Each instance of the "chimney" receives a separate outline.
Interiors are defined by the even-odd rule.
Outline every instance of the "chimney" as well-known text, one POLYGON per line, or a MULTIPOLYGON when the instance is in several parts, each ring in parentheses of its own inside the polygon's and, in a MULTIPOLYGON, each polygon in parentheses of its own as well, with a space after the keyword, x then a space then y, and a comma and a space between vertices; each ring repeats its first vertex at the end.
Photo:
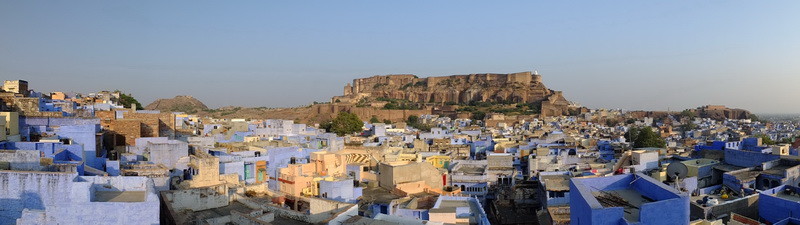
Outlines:
POLYGON ((135 112, 136 110, 136 104, 135 103, 131 103, 131 111, 135 112))

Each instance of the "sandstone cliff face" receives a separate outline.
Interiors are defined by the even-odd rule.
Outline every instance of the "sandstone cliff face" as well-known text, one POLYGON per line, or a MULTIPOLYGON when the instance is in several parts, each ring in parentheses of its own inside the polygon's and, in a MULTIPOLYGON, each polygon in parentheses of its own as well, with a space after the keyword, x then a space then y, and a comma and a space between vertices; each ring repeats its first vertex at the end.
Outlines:
POLYGON ((156 110, 168 112, 196 112, 208 109, 208 107, 200 101, 196 99, 191 96, 177 96, 171 99, 159 99, 150 104, 145 107, 145 109, 150 110, 156 110))
POLYGON ((363 94, 377 98, 385 98, 404 99, 412 102, 427 103, 444 103, 448 102, 461 103, 467 103, 471 101, 528 103, 542 101, 555 93, 548 89, 541 81, 541 76, 526 72, 508 74, 478 74, 437 77, 419 78, 413 75, 396 75, 376 76, 365 78, 355 79, 352 85, 348 84, 344 91, 345 96, 351 96, 363 94))

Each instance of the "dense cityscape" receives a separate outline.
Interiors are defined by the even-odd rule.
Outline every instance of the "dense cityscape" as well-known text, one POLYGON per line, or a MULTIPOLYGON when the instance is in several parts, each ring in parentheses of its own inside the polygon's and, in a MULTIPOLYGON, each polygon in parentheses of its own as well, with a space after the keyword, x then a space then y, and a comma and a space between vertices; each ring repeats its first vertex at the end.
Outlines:
POLYGON ((592 225, 800 225, 800 103, 800 62, 800 1, 777 0, 771 1, 384 1, 82 1, 0 0, 0 225, 592 225))
MULTIPOLYGON (((747 111, 712 105, 672 112, 590 109, 566 100, 561 92, 547 89, 536 71, 507 74, 477 74, 422 78, 412 75, 390 75, 356 79, 345 86, 343 95, 297 109, 288 115, 297 119, 236 118, 233 112, 246 109, 209 109, 191 95, 159 100, 143 107, 130 92, 102 91, 93 93, 35 92, 26 80, 7 80, 2 84, 1 100, 0 170, 0 221, 4 224, 162 224, 617 224, 780 224, 793 223, 800 207, 800 161, 798 155, 800 128, 795 120, 765 121, 747 111)), ((262 109, 261 117, 281 117, 280 109, 262 109)))

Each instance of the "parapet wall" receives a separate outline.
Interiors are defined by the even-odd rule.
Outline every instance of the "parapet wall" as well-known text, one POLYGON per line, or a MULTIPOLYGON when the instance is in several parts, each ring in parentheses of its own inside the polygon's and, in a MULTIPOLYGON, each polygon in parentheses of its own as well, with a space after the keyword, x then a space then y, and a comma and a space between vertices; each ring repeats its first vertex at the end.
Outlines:
POLYGON ((45 210, 45 206, 68 201, 71 195, 71 183, 78 173, 44 172, 0 171, 0 206, 0 225, 10 225, 15 224, 16 219, 21 218, 23 209, 45 210))

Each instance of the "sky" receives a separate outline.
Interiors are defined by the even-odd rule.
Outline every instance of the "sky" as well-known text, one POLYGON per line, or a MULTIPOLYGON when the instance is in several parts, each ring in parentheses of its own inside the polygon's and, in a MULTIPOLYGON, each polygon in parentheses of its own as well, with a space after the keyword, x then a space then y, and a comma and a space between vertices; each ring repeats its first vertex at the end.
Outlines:
POLYGON ((31 89, 42 92, 60 91, 89 93, 101 90, 120 90, 131 94, 144 104, 178 95, 192 95, 212 107, 235 106, 289 107, 330 100, 330 96, 341 95, 344 85, 356 78, 389 74, 415 74, 421 77, 479 73, 507 73, 538 70, 548 88, 562 91, 568 99, 591 108, 662 110, 678 110, 712 104, 719 104, 760 113, 800 113, 796 99, 800 94, 800 1, 346 1, 22 1, 0 0, 0 80, 23 79, 29 81, 31 89))

